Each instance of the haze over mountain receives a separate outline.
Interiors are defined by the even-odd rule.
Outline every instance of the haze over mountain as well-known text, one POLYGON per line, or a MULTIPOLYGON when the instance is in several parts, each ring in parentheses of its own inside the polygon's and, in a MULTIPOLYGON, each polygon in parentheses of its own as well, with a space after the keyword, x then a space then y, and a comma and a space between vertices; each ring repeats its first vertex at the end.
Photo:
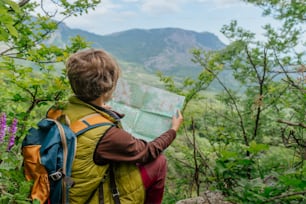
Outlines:
POLYGON ((161 28, 145 30, 146 29, 133 29, 107 35, 99 35, 78 29, 72 29, 61 23, 58 32, 54 33, 50 42, 59 45, 63 45, 67 43, 69 38, 73 36, 80 35, 88 41, 93 43, 92 46, 96 48, 102 48, 106 50, 116 57, 121 62, 132 64, 141 67, 150 73, 154 73, 158 70, 162 71, 163 73, 178 76, 194 76, 202 69, 198 66, 191 62, 192 56, 190 52, 192 48, 200 48, 206 50, 215 50, 223 48, 225 45, 220 41, 216 35, 206 32, 201 33, 177 28, 161 28))

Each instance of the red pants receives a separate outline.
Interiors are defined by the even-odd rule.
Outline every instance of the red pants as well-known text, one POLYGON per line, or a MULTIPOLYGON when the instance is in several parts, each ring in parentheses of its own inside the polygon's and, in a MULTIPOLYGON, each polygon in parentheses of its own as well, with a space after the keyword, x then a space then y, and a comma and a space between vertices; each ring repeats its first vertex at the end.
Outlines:
POLYGON ((158 158, 151 162, 143 165, 139 165, 139 167, 144 185, 146 190, 146 197, 145 204, 161 204, 163 196, 165 183, 166 174, 167 168, 167 164, 166 159, 164 155, 160 155, 158 158))

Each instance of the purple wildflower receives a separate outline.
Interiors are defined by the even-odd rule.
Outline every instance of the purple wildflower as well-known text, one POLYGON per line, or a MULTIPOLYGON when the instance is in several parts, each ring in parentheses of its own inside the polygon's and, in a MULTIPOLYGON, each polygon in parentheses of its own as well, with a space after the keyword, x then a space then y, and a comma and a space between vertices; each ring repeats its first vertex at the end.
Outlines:
POLYGON ((1 144, 4 140, 5 135, 6 131, 6 114, 4 113, 2 113, 0 120, 0 142, 1 144))
POLYGON ((10 151, 10 149, 14 146, 16 133, 17 131, 17 122, 18 122, 16 118, 14 118, 13 122, 10 128, 9 129, 10 138, 9 139, 7 150, 10 151))

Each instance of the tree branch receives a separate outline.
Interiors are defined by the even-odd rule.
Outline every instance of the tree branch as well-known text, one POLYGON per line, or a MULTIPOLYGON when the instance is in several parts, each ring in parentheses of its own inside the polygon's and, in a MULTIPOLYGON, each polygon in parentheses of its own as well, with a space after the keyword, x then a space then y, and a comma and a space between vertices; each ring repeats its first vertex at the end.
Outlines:
POLYGON ((301 127, 306 128, 306 124, 302 123, 303 122, 295 123, 290 121, 286 121, 281 119, 278 119, 277 122, 286 124, 290 126, 297 126, 301 127))
POLYGON ((306 194, 306 191, 301 191, 303 192, 294 192, 281 195, 277 196, 271 198, 266 200, 263 202, 261 203, 266 203, 271 201, 284 198, 296 195, 302 195, 306 194))
POLYGON ((26 5, 30 0, 22 0, 18 3, 19 7, 22 7, 26 5))
MULTIPOLYGON (((41 8, 44 13, 49 17, 55 17, 58 11, 58 9, 55 10, 53 14, 49 14, 49 12, 45 10, 44 5, 44 0, 41 0, 41 8)), ((56 4, 53 0, 52 2, 55 4, 56 4)))
POLYGON ((239 109, 236 101, 234 97, 229 90, 218 76, 218 75, 211 70, 212 69, 206 68, 208 72, 210 72, 215 78, 218 82, 223 88, 230 98, 238 115, 240 126, 241 127, 244 140, 245 144, 248 146, 249 146, 249 142, 247 136, 246 129, 245 131, 245 126, 243 120, 243 118, 239 109))
POLYGON ((280 61, 275 51, 274 50, 274 54, 275 58, 277 61, 280 67, 288 80, 289 81, 285 81, 290 84, 292 84, 290 85, 305 93, 305 90, 301 87, 297 85, 289 75, 287 71, 284 67, 282 63, 280 61))

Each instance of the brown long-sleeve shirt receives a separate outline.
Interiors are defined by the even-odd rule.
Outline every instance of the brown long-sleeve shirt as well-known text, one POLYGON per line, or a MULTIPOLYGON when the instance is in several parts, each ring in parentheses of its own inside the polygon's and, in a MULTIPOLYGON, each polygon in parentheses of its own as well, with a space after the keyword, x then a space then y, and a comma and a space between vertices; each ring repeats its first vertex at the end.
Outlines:
POLYGON ((155 159, 172 143, 176 136, 176 130, 170 129, 165 132, 157 138, 150 142, 145 141, 134 137, 127 132, 119 128, 115 127, 111 127, 105 134, 101 139, 97 145, 94 156, 94 163, 101 165, 106 164, 109 160, 116 161, 138 163, 146 163, 155 159))

